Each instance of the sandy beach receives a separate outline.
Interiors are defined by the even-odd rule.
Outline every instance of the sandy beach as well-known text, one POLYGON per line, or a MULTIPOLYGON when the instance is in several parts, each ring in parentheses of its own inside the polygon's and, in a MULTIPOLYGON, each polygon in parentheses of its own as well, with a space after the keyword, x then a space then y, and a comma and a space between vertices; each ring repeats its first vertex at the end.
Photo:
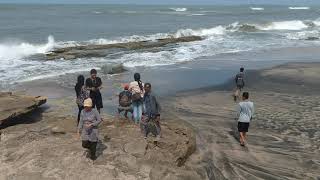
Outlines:
POLYGON ((316 179, 320 177, 319 170, 320 166, 319 151, 320 146, 318 129, 320 125, 319 118, 319 79, 318 74, 320 67, 320 63, 291 63, 260 71, 252 71, 247 73, 248 86, 244 91, 249 91, 251 95, 251 100, 256 104, 256 114, 250 126, 248 144, 246 148, 240 147, 235 134, 236 121, 234 119, 234 111, 235 105, 232 101, 231 94, 232 87, 229 82, 220 87, 207 88, 196 91, 183 93, 176 97, 173 104, 177 115, 191 124, 196 127, 198 151, 191 158, 194 162, 197 158, 202 159, 195 163, 190 161, 193 167, 197 165, 200 169, 204 167, 209 179, 316 179))
MULTIPOLYGON (((0 149, 1 179, 80 179, 87 176, 81 170, 85 168, 89 174, 100 174, 95 178, 122 179, 183 179, 316 179, 320 177, 320 145, 318 128, 320 127, 319 114, 320 87, 318 74, 320 70, 320 63, 291 63, 261 70, 246 71, 247 86, 245 90, 250 92, 251 100, 256 104, 256 114, 250 126, 248 142, 247 147, 241 147, 237 139, 235 113, 236 106, 231 97, 233 86, 230 81, 218 86, 212 86, 178 93, 173 96, 168 96, 160 98, 164 106, 163 115, 164 137, 159 145, 154 145, 152 138, 146 142, 143 141, 138 129, 132 124, 105 114, 106 122, 102 125, 101 135, 100 156, 96 164, 92 165, 82 155, 83 151, 78 140, 74 138, 75 130, 75 115, 69 112, 74 112, 74 102, 71 90, 60 88, 51 83, 51 86, 42 86, 35 84, 37 91, 43 87, 43 92, 50 89, 57 94, 49 97, 47 105, 21 119, 17 124, 13 123, 2 127, 1 144, 0 149), (146 146, 151 149, 145 151, 146 146)), ((106 102, 112 103, 113 99, 106 102)))

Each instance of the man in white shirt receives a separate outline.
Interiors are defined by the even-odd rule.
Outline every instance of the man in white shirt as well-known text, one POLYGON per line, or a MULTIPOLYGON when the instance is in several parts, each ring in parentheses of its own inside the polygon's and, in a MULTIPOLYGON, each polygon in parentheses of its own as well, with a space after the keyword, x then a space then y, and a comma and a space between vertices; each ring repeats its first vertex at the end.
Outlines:
POLYGON ((244 92, 242 96, 242 99, 243 101, 239 103, 238 108, 238 130, 240 134, 240 145, 243 146, 245 145, 246 138, 246 134, 248 131, 249 125, 254 113, 254 106, 253 102, 249 101, 249 94, 248 92, 244 92))

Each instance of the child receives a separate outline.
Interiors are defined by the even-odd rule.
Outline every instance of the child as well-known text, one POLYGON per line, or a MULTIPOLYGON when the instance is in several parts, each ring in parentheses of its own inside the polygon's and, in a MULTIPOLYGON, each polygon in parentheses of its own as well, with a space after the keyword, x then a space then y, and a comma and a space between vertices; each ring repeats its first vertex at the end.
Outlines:
POLYGON ((133 114, 133 110, 131 106, 132 104, 132 95, 130 91, 129 90, 129 86, 130 85, 126 84, 124 86, 124 91, 122 91, 119 95, 119 101, 118 114, 121 115, 119 114, 123 111, 125 111, 124 116, 126 118, 128 118, 128 113, 129 111, 132 115, 133 114))

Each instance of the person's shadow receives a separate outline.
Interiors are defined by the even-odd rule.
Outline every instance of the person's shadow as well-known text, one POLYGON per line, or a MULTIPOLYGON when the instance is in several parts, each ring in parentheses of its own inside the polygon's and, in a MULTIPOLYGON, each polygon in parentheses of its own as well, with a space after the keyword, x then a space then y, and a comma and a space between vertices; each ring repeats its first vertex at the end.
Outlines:
POLYGON ((97 144, 96 154, 97 158, 98 158, 103 155, 104 150, 108 148, 107 147, 103 142, 104 141, 99 140, 97 144))

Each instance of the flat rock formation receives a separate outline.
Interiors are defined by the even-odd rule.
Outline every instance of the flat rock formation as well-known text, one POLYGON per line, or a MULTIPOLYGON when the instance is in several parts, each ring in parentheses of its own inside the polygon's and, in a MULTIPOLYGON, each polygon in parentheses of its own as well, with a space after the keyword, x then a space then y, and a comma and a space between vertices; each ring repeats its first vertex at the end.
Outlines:
MULTIPOLYGON (((151 135, 145 140, 142 135, 138 126, 124 119, 115 119, 112 117, 104 116, 104 122, 99 126, 100 136, 100 142, 98 143, 97 152, 98 158, 94 163, 86 157, 85 151, 81 146, 81 141, 76 138, 76 117, 62 115, 70 110, 68 103, 70 100, 66 99, 55 103, 61 104, 57 109, 48 111, 43 113, 38 121, 32 124, 20 124, 3 129, 0 150, 0 179, 30 179, 37 180, 68 179, 72 180, 85 179, 130 179, 134 180, 147 179, 163 180, 186 179, 200 179, 196 172, 190 171, 184 165, 189 156, 196 150, 195 132, 191 128, 182 121, 170 120, 166 119, 162 124, 163 137, 158 141, 151 135)), ((32 118, 27 116, 23 118, 32 118)))
POLYGON ((116 51, 123 50, 121 51, 130 50, 147 49, 166 46, 166 45, 171 44, 177 43, 190 42, 202 40, 202 38, 198 36, 189 36, 187 37, 182 37, 176 38, 172 37, 170 38, 158 39, 154 41, 140 41, 136 42, 118 43, 112 44, 92 45, 94 44, 88 45, 83 45, 56 49, 52 51, 47 53, 46 56, 47 60, 62 59, 67 59, 65 60, 87 57, 104 57, 107 55, 116 51))
POLYGON ((46 103, 46 97, 42 97, 40 96, 36 97, 23 95, 17 95, 10 92, 0 92, 0 124, 4 123, 2 122, 7 122, 13 119, 30 112, 34 110, 44 103, 46 103))

